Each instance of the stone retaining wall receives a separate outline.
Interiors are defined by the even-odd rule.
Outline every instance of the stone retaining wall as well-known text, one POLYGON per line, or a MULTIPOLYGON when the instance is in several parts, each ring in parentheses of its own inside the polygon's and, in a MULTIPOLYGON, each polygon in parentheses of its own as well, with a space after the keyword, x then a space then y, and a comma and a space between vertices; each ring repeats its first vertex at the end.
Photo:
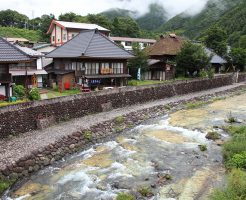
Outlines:
POLYGON ((3 177, 3 179, 8 178, 15 179, 27 176, 47 166, 52 164, 56 161, 67 155, 83 150, 92 145, 106 140, 118 135, 124 130, 130 129, 143 122, 151 118, 164 115, 171 111, 175 111, 184 107, 184 103, 188 101, 197 100, 201 100, 206 101, 213 97, 220 96, 221 94, 225 95, 227 93, 236 91, 240 88, 235 88, 230 90, 217 93, 212 95, 206 96, 197 97, 186 101, 181 101, 164 105, 157 106, 139 111, 130 113, 121 117, 116 118, 93 126, 88 129, 77 132, 72 133, 68 136, 65 136, 58 141, 52 144, 47 144, 46 147, 30 153, 30 155, 21 158, 16 162, 0 170, 0 181, 3 177))
POLYGON ((10 135, 16 135, 37 129, 40 119, 53 118, 55 122, 65 121, 74 118, 82 117, 86 115, 103 111, 106 107, 102 105, 110 105, 112 109, 155 100, 162 99, 178 95, 201 91, 232 84, 233 80, 232 75, 225 75, 211 79, 197 79, 189 81, 182 81, 171 84, 161 84, 144 86, 120 88, 112 90, 102 91, 76 95, 40 101, 31 102, 0 108, 0 117, 1 121, 0 126, 0 139, 7 137, 10 135))

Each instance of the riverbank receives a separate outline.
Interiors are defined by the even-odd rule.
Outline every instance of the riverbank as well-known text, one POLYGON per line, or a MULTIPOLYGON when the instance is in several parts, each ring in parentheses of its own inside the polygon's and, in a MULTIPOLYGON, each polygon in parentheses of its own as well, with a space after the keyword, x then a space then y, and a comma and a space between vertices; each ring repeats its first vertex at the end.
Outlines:
POLYGON ((115 135, 119 134, 122 130, 130 128, 137 125, 150 118, 153 118, 180 109, 182 109, 187 102, 197 100, 207 101, 210 99, 223 96, 229 96, 238 92, 244 87, 245 89, 245 84, 238 84, 191 94, 152 102, 128 107, 107 112, 96 114, 73 120, 42 130, 30 132, 22 135, 23 136, 6 139, 0 142, 0 165, 2 176, 7 177, 9 176, 14 179, 29 175, 34 172, 59 160, 66 155, 85 149, 93 144, 97 143, 115 135))

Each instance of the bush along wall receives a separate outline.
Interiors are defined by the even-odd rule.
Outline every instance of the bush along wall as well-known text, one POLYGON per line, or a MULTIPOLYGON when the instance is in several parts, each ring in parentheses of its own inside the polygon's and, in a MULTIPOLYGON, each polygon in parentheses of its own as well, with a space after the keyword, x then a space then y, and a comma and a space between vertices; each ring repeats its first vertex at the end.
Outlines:
POLYGON ((102 112, 104 109, 104 105, 109 105, 113 109, 150 101, 171 97, 177 95, 181 95, 201 91, 232 84, 233 83, 233 79, 231 75, 227 75, 210 79, 199 79, 188 81, 183 81, 172 84, 163 84, 144 86, 120 88, 113 90, 94 92, 85 94, 81 94, 65 97, 40 101, 28 102, 21 104, 0 108, 0 117, 1 121, 0 126, 0 139, 7 137, 10 135, 16 135, 37 129, 39 120, 53 117, 55 122, 59 122, 68 120, 74 118, 82 117, 88 114, 102 112))

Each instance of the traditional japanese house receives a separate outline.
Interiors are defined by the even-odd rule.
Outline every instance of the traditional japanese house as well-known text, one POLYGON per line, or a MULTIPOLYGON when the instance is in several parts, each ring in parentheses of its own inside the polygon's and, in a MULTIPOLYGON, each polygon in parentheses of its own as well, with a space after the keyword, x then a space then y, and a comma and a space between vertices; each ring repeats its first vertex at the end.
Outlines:
POLYGON ((222 73, 220 72, 225 71, 225 67, 227 63, 227 61, 225 59, 218 55, 210 49, 209 48, 205 48, 205 51, 209 57, 210 55, 211 57, 210 63, 213 68, 214 68, 216 74, 217 73, 222 73))
POLYGON ((166 36, 161 36, 159 41, 158 41, 153 45, 147 48, 146 49, 148 55, 150 59, 148 61, 149 66, 149 70, 143 74, 143 78, 147 80, 166 80, 174 78, 175 74, 175 66, 172 65, 172 62, 180 51, 184 40, 174 34, 170 34, 166 36))
POLYGON ((21 63, 22 64, 24 64, 32 62, 32 59, 25 53, 13 45, 11 43, 0 37, 0 95, 3 96, 7 97, 7 98, 11 96, 12 92, 11 85, 12 87, 12 76, 9 70, 11 66, 16 66, 21 63))
POLYGON ((126 85, 128 76, 129 77, 127 66, 127 60, 135 56, 121 48, 98 30, 91 30, 83 31, 63 45, 46 55, 48 57, 53 58, 54 65, 46 69, 49 74, 50 85, 54 83, 58 84, 60 90, 62 90, 66 87, 72 87, 76 85, 84 85, 86 82, 91 88, 99 86, 121 86, 126 85))
POLYGON ((11 64, 9 69, 11 74, 12 74, 14 84, 18 84, 23 85, 30 88, 35 87, 39 87, 39 88, 43 87, 43 82, 44 78, 47 74, 47 73, 44 69, 45 66, 49 64, 45 61, 47 60, 42 53, 33 50, 27 47, 23 47, 19 45, 15 45, 18 49, 27 55, 32 61, 27 63, 25 63, 11 64))
POLYGON ((87 30, 92 30, 97 29, 103 34, 106 36, 109 36, 110 30, 107 29, 98 25, 94 24, 83 23, 69 22, 53 20, 51 23, 48 31, 47 34, 50 34, 50 40, 52 45, 55 46, 60 46, 74 37, 82 31, 87 30))

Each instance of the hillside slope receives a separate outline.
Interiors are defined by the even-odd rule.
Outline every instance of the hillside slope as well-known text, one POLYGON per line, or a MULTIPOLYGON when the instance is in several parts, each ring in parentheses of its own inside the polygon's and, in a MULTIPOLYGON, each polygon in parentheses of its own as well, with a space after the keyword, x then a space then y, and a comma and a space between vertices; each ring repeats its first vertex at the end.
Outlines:
POLYGON ((205 7, 200 13, 193 16, 188 16, 185 12, 178 15, 171 19, 157 30, 164 32, 170 31, 174 31, 178 30, 191 39, 199 37, 201 33, 212 25, 219 21, 222 16, 226 15, 226 13, 231 11, 234 7, 244 1, 242 0, 209 0, 205 7))
POLYGON ((38 41, 42 41, 41 33, 38 31, 31 30, 25 29, 16 28, 12 27, 0 27, 0 37, 12 37, 21 38, 25 38, 31 41, 37 42, 38 41))

